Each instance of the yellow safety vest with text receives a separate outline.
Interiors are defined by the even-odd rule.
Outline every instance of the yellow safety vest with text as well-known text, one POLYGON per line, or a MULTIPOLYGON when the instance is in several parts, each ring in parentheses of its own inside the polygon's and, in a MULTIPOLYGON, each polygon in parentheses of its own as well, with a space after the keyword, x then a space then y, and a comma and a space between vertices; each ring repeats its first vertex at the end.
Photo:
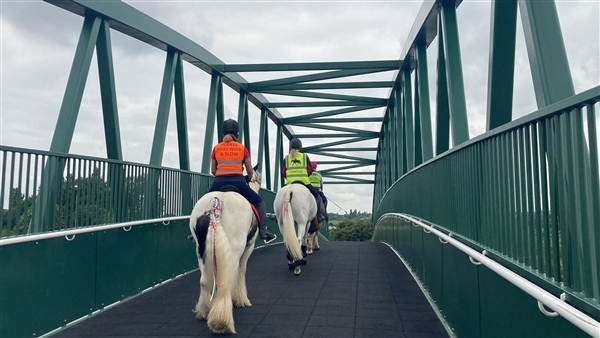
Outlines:
POLYGON ((322 177, 320 173, 316 171, 313 171, 311 175, 309 177, 310 182, 313 187, 319 189, 321 188, 322 177))
POLYGON ((306 185, 311 184, 308 175, 308 171, 306 167, 307 160, 307 156, 303 153, 297 152, 295 159, 291 159, 289 153, 286 157, 286 184, 290 184, 294 182, 299 181, 306 185))

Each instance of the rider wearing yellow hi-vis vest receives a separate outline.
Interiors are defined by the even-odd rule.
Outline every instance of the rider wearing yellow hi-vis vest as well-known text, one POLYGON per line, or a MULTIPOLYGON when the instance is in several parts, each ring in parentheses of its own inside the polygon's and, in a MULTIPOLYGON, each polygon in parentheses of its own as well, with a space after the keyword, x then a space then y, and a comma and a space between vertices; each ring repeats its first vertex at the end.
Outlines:
POLYGON ((320 196, 316 190, 311 184, 309 177, 313 171, 309 157, 300 151, 302 147, 300 139, 295 138, 290 141, 291 152, 285 157, 282 170, 282 174, 286 179, 285 185, 288 185, 292 183, 301 183, 309 190, 314 197, 317 203, 318 211, 320 208, 320 203, 322 203, 320 196))
POLYGON ((311 164, 313 171, 309 178, 311 184, 315 189, 320 196, 323 202, 324 207, 322 211, 324 220, 328 220, 328 215, 326 210, 327 208, 327 199, 324 194, 323 189, 323 183, 321 174, 316 170, 317 168, 317 162, 313 161, 312 160, 311 164))

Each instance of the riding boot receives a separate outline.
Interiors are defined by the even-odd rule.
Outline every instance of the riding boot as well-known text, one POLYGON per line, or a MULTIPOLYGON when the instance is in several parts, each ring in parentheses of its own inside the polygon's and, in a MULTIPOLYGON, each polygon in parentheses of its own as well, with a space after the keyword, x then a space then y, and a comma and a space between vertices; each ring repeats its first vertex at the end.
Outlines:
POLYGON ((321 196, 317 196, 316 200, 317 204, 317 214, 319 221, 325 219, 324 206, 321 196))
POLYGON ((264 201, 263 201, 257 205, 257 209, 259 213, 260 220, 259 227, 259 234, 260 238, 264 240, 265 243, 269 243, 275 239, 276 239, 276 235, 270 232, 266 226, 266 218, 267 220, 266 211, 266 205, 264 201))
POLYGON ((324 200, 324 210, 325 220, 328 221, 329 219, 327 209, 328 201, 326 200, 324 200))

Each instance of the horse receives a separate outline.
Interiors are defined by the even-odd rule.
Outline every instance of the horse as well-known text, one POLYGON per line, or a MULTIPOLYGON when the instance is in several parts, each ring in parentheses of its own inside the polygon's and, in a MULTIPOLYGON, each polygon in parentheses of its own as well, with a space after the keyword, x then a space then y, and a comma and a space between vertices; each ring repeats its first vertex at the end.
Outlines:
MULTIPOLYGON (((194 240, 201 274, 200 281, 200 296, 193 311, 199 320, 207 320, 207 324, 210 330, 217 334, 236 334, 233 316, 233 307, 248 307, 252 305, 248 297, 245 277, 247 262, 254 249, 254 245, 258 232, 258 221, 249 202, 232 187, 235 191, 226 191, 210 192, 204 195, 196 204, 191 214, 190 221, 190 230, 194 240)), ((257 172, 255 166, 253 177, 249 184, 252 189, 258 193, 260 186, 261 175, 257 172)))
POLYGON ((305 259, 307 246, 307 237, 310 224, 317 214, 317 205, 313 196, 307 188, 301 184, 290 184, 280 189, 277 193, 274 203, 274 212, 276 216, 280 231, 283 236, 283 241, 287 251, 288 267, 294 269, 294 273, 297 277, 301 272, 300 265, 307 264, 305 259), (296 224, 297 232, 293 229, 296 224))

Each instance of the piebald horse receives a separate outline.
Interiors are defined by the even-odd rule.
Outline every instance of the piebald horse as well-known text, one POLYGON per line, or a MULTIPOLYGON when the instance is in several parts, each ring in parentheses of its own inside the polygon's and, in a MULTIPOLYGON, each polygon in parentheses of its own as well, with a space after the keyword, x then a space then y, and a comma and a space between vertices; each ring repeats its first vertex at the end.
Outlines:
POLYGON ((290 269, 294 268, 294 274, 298 276, 301 272, 300 265, 307 264, 304 258, 306 254, 308 230, 311 222, 315 217, 317 213, 317 205, 313 196, 307 188, 301 184, 290 184, 280 189, 275 197, 274 206, 274 211, 277 217, 277 221, 280 231, 283 236, 283 241, 287 251, 288 265, 290 269))
MULTIPOLYGON (((193 312, 199 320, 207 320, 207 324, 211 331, 218 334, 225 334, 236 333, 234 323, 232 306, 245 307, 253 305, 248 300, 245 274, 248 260, 253 251, 258 231, 258 221, 249 203, 241 194, 231 191, 219 191, 205 194, 195 205, 190 218, 190 229, 196 245, 196 250, 201 273, 200 282, 200 296, 193 312)), ((249 184, 252 189, 258 193, 260 186, 261 175, 257 172, 255 167, 253 178, 249 184)))

